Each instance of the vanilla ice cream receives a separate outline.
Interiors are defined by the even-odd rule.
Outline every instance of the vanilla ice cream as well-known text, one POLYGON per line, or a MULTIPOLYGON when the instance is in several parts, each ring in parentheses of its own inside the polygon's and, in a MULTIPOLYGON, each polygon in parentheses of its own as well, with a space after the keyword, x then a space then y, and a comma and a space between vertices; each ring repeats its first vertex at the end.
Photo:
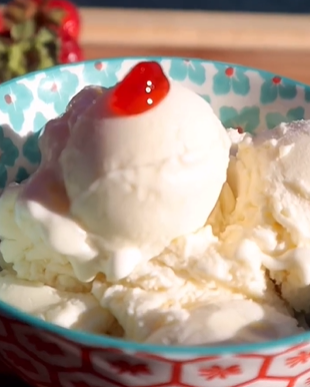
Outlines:
POLYGON ((42 152, 42 163, 39 169, 25 185, 17 201, 17 215, 20 227, 29 217, 37 222, 36 231, 55 252, 68 256, 76 277, 83 282, 92 281, 99 272, 105 273, 109 280, 117 280, 126 276, 141 262, 156 256, 176 238, 195 231, 204 225, 215 205, 225 180, 229 157, 230 141, 224 128, 206 101, 193 92, 174 82, 169 82, 169 90, 160 103, 144 112, 132 115, 106 115, 105 110, 113 92, 98 88, 86 88, 85 93, 88 104, 83 102, 83 92, 79 93, 64 115, 48 124, 40 140, 40 148, 42 152), (74 113, 76 108, 80 109, 80 116, 76 117, 74 113))
POLYGON ((118 321, 124 332, 124 338, 133 341, 172 345, 182 344, 189 345, 259 342, 293 335, 303 331, 298 326, 296 321, 289 312, 285 304, 276 293, 273 284, 265 277, 266 288, 263 299, 254 301, 247 298, 245 294, 236 292, 218 282, 193 276, 189 267, 182 270, 164 265, 160 259, 154 259, 142 265, 132 274, 124 280, 114 284, 109 284, 94 280, 92 292, 100 302, 103 308, 108 310, 118 321))
POLYGON ((213 299, 207 303, 187 309, 187 314, 185 318, 165 324, 151 334, 145 341, 147 343, 171 345, 214 345, 256 343, 273 340, 281 338, 296 335, 304 330, 297 326, 297 322, 292 316, 288 314, 284 308, 281 312, 275 307, 267 304, 259 303, 245 299, 235 299, 231 295, 224 299, 213 299))
POLYGON ((310 277, 309 273, 310 235, 310 168, 308 173, 309 121, 281 125, 274 130, 255 136, 232 130, 226 131, 208 103, 198 95, 175 82, 169 81, 158 64, 151 62, 136 65, 121 82, 109 89, 93 86, 83 89, 72 99, 63 115, 47 123, 39 139, 42 161, 37 171, 25 183, 8 185, 0 198, 0 251, 2 255, 0 279, 0 299, 44 320, 69 328, 122 337, 139 342, 175 345, 197 345, 259 342, 294 335, 301 331, 286 302, 297 309, 310 309, 310 277))
POLYGON ((61 291, 36 281, 30 281, 18 279, 14 271, 6 270, 0 272, 0 299, 5 302, 26 312, 47 321, 67 328, 88 331, 94 333, 104 333, 109 332, 114 323, 115 319, 107 310, 103 309, 95 298, 89 293, 81 293, 61 291))
MULTIPOLYGON (((0 199, 0 235, 2 240, 0 248, 4 261, 2 267, 15 273, 17 281, 33 281, 63 292, 75 292, 79 294, 96 294, 92 281, 102 273, 106 276, 100 282, 105 286, 130 275, 140 263, 144 263, 159 254, 180 236, 190 234, 204 226, 216 203, 225 181, 229 157, 230 142, 225 130, 207 102, 196 94, 176 83, 168 81, 157 63, 156 78, 152 87, 152 78, 142 85, 142 95, 154 98, 161 97, 154 106, 136 114, 128 114, 128 105, 124 105, 126 114, 106 114, 115 90, 119 91, 119 85, 123 86, 122 93, 128 93, 122 82, 114 88, 107 90, 100 87, 87 87, 75 96, 62 116, 48 122, 40 138, 39 144, 42 155, 41 167, 22 185, 14 184, 8 187, 0 199), (163 95, 162 84, 169 86, 163 95), (158 85, 158 78, 164 81, 158 85)), ((140 109, 141 103, 137 104, 130 88, 133 109, 140 109)), ((137 273, 130 280, 134 287, 134 277, 137 273)))
POLYGON ((139 342, 149 341, 164 344, 186 344, 190 345, 219 342, 255 342, 292 335, 300 332, 296 321, 289 312, 286 305, 279 297, 265 270, 254 262, 252 266, 245 261, 235 262, 220 255, 217 250, 220 244, 218 240, 212 233, 212 228, 208 225, 199 231, 176 240, 161 255, 139 265, 130 275, 114 284, 105 282, 98 278, 93 282, 92 293, 104 308, 110 311, 124 330, 124 338, 139 342), (215 334, 216 327, 222 316, 221 329, 215 334))
POLYGON ((19 279, 41 282, 57 289, 72 292, 86 292, 90 290, 90 284, 83 283, 77 279, 67 256, 56 252, 44 242, 44 236, 42 234, 37 222, 31 217, 20 217, 21 213, 16 204, 17 199, 23 187, 17 184, 12 184, 5 189, 0 198, 0 233, 1 237, 0 250, 2 257, 1 268, 12 268, 19 279))
POLYGON ((237 199, 235 208, 228 221, 229 225, 223 235, 223 248, 227 254, 236 259, 247 256, 261 264, 269 270, 271 276, 279 286, 282 296, 297 310, 310 310, 310 172, 309 164, 310 148, 310 121, 297 121, 290 123, 284 123, 272 130, 264 132, 253 137, 247 134, 239 142, 236 155, 231 158, 228 174, 228 182, 237 199))

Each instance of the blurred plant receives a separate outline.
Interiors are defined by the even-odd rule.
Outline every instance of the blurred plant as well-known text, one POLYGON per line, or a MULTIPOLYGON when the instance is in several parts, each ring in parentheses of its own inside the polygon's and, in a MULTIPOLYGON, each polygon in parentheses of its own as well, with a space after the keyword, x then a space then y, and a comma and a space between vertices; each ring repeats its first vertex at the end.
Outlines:
POLYGON ((82 52, 77 40, 80 30, 80 21, 77 8, 71 3, 66 0, 14 0, 4 7, 0 17, 0 83, 29 72, 46 68, 59 64, 76 62, 82 60, 82 52))

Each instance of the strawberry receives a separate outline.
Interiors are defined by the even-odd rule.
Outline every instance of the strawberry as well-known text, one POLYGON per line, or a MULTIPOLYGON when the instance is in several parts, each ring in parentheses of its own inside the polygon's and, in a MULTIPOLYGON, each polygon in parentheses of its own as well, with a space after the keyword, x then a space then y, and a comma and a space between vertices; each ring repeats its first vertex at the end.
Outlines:
POLYGON ((72 63, 77 62, 83 60, 83 55, 82 50, 77 41, 74 39, 69 35, 65 33, 63 33, 60 38, 61 38, 61 47, 59 57, 59 63, 64 64, 72 63))
POLYGON ((5 23, 4 21, 3 14, 4 13, 0 12, 0 33, 4 32, 5 31, 6 31, 5 23))
POLYGON ((81 25, 80 20, 78 9, 73 3, 67 0, 32 0, 39 5, 43 4, 44 8, 47 12, 52 11, 63 11, 64 15, 61 22, 61 32, 65 33, 74 39, 78 39, 80 33, 80 29, 81 25))
POLYGON ((77 10, 73 4, 65 0, 10 0, 8 4, 0 12, 0 66, 1 70, 0 75, 0 83, 30 72, 60 64, 64 64, 82 61, 82 51, 78 43, 77 37, 80 27, 80 21, 77 10))

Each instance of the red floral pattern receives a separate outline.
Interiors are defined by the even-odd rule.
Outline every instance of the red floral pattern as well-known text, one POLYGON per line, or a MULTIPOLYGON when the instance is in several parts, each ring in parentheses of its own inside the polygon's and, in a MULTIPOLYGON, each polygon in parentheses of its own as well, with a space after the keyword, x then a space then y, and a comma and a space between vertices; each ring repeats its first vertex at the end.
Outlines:
POLYGON ((135 364, 127 362, 122 360, 117 360, 119 361, 114 361, 110 362, 112 368, 115 368, 118 374, 126 374, 136 375, 149 374, 151 373, 149 369, 147 364, 141 363, 137 363, 135 364))
POLYGON ((8 104, 12 104, 13 101, 11 95, 6 94, 4 98, 6 103, 8 104))
POLYGON ((226 67, 225 74, 226 76, 230 78, 231 77, 234 75, 234 69, 232 67, 228 67, 227 69, 226 67))
POLYGON ((301 351, 295 356, 291 357, 286 360, 286 365, 291 368, 292 368, 300 364, 304 364, 309 362, 310 360, 310 352, 301 351))
POLYGON ((56 93, 58 90, 57 84, 55 83, 54 82, 51 86, 51 90, 50 88, 51 92, 56 93))
POLYGON ((232 355, 223 357, 217 356, 198 358, 193 358, 189 356, 175 359, 139 353, 133 354, 107 348, 96 348, 81 346, 65 339, 43 331, 38 331, 29 326, 1 316, 0 323, 0 357, 25 381, 35 387, 130 387, 270 387, 305 387, 310 386, 310 342, 291 348, 281 348, 270 351, 240 355, 232 355))
POLYGON ((104 66, 103 67, 103 63, 98 61, 98 62, 95 63, 94 66, 98 71, 101 71, 102 70, 104 66))
POLYGON ((277 76, 275 76, 272 80, 273 84, 278 85, 280 84, 282 80, 281 77, 277 76))
POLYGON ((241 369, 239 365, 234 365, 226 368, 222 368, 219 366, 215 365, 210 368, 202 369, 200 371, 200 375, 204 376, 207 380, 220 379, 226 379, 230 377, 232 375, 241 374, 241 369))

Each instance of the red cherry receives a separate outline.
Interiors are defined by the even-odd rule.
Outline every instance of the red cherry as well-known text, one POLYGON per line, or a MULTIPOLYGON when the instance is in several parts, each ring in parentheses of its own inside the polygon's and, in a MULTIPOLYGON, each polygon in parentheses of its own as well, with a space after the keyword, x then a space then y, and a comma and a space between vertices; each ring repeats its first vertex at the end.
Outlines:
POLYGON ((59 57, 59 61, 61 64, 65 64, 78 62, 83 60, 83 53, 81 48, 76 40, 65 34, 64 33, 61 37, 61 48, 59 57))
POLYGON ((168 93, 170 88, 170 84, 161 67, 157 62, 140 62, 126 75, 124 79, 113 88, 109 94, 108 103, 108 113, 126 116, 139 114, 147 111, 156 106, 165 98, 168 93))

